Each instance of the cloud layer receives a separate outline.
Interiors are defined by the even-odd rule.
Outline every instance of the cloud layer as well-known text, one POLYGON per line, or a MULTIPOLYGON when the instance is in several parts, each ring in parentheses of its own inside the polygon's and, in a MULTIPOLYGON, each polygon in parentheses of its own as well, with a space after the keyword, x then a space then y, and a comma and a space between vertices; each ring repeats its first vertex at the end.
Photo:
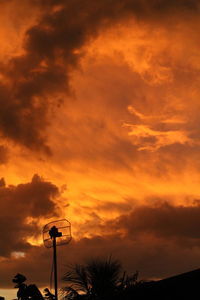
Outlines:
POLYGON ((38 175, 34 175, 30 183, 20 184, 16 186, 5 186, 5 181, 1 179, 0 196, 1 201, 0 208, 1 213, 0 216, 0 224, 1 242, 0 257, 9 257, 14 252, 25 252, 31 248, 31 244, 27 241, 30 238, 36 238, 42 232, 38 221, 43 218, 49 218, 55 215, 56 205, 54 201, 59 194, 58 188, 52 183, 43 181, 38 175))
MULTIPOLYGON (((99 1, 94 4, 91 0, 87 0, 84 4, 79 0, 69 2, 57 1, 44 2, 41 6, 39 5, 37 22, 31 27, 26 30, 22 53, 16 56, 10 57, 6 64, 2 64, 2 68, 1 75, 3 79, 0 86, 1 111, 0 120, 0 129, 2 134, 6 137, 31 149, 42 149, 46 152, 50 151, 45 141, 45 129, 49 121, 48 116, 49 110, 49 106, 53 102, 55 106, 59 103, 58 96, 62 91, 67 91, 70 85, 69 81, 70 73, 77 65, 83 54, 82 49, 85 44, 98 35, 103 28, 110 26, 117 22, 126 18, 132 17, 151 22, 157 21, 160 22, 163 17, 166 23, 167 16, 175 17, 180 14, 180 17, 185 14, 193 15, 197 14, 199 7, 198 1, 154 1, 150 3, 147 0, 142 2, 137 0, 133 1, 99 1), (50 96, 53 101, 49 100, 50 96)), ((31 7, 34 2, 30 1, 31 7)), ((14 5, 11 0, 10 5, 14 5)))
POLYGON ((84 1, 80 0, 64 1, 60 0, 30 1, 23 0, 20 7, 17 0, 0 3, 4 25, 0 30, 1 45, 0 54, 0 170, 1 174, 0 187, 0 227, 1 234, 0 265, 2 285, 10 287, 12 277, 16 272, 24 273, 32 281, 40 285, 47 285, 50 272, 51 252, 41 246, 41 227, 52 218, 60 218, 59 212, 72 222, 73 241, 67 246, 59 249, 60 275, 65 267, 61 263, 79 262, 95 253, 100 256, 112 254, 122 260, 125 269, 132 272, 138 269, 143 278, 163 277, 199 267, 199 225, 200 209, 199 202, 200 186, 199 173, 200 169, 199 112, 200 81, 199 28, 199 2, 192 0, 176 1, 158 0, 152 1, 126 0, 84 1), (50 180, 43 180, 37 173, 50 180))

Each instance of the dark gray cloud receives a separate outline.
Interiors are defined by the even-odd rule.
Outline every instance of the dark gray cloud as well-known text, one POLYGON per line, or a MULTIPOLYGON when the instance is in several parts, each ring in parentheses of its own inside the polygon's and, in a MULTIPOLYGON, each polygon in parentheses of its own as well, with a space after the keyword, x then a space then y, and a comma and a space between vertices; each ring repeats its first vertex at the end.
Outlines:
POLYGON ((38 220, 41 218, 47 218, 55 215, 55 209, 56 207, 55 200, 59 193, 58 188, 50 182, 43 181, 38 175, 34 175, 30 183, 20 184, 16 186, 6 186, 5 181, 1 178, 0 193, 0 231, 1 239, 0 256, 10 256, 11 252, 25 251, 31 247, 27 240, 27 238, 39 236, 37 235, 41 233, 41 228, 38 228, 38 220))
POLYGON ((3 135, 25 146, 34 150, 42 150, 50 154, 50 148, 47 146, 45 130, 50 122, 49 113, 49 106, 58 104, 56 95, 63 91, 69 91, 69 82, 71 70, 77 67, 80 58, 83 54, 81 50, 86 43, 98 35, 101 29, 111 25, 121 19, 133 17, 154 21, 167 19, 178 14, 197 14, 199 9, 199 5, 198 1, 176 1, 158 0, 153 1, 125 0, 94 1, 88 0, 85 1, 77 0, 71 1, 30 1, 31 5, 37 6, 40 10, 39 18, 37 23, 26 31, 24 45, 24 51, 23 55, 11 58, 9 62, 5 65, 1 63, 2 75, 9 79, 9 83, 1 83, 0 88, 0 130, 3 135), (54 100, 50 102, 49 97, 54 100))
POLYGON ((127 232, 128 236, 133 236, 143 234, 151 234, 163 238, 190 239, 196 239, 196 243, 199 244, 198 240, 200 236, 200 207, 199 202, 200 201, 196 200, 193 206, 175 206, 170 204, 166 202, 159 204, 153 207, 149 206, 140 206, 134 209, 130 214, 121 216, 113 222, 114 227, 119 229, 123 229, 127 232))

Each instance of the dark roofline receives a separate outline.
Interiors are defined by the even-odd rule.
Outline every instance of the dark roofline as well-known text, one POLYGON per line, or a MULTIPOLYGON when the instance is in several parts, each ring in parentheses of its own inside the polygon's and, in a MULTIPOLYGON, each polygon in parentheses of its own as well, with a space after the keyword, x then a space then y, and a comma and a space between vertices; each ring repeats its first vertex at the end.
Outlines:
POLYGON ((156 281, 156 284, 168 284, 177 282, 181 281, 181 282, 190 280, 194 281, 195 280, 199 280, 200 282, 200 269, 195 269, 195 270, 187 272, 170 277, 168 277, 158 281, 156 281))

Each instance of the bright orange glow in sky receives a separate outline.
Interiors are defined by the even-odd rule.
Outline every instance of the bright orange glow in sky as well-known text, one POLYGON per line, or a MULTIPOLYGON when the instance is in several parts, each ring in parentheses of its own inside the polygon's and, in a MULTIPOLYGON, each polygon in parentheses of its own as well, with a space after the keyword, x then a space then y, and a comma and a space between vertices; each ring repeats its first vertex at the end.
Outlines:
POLYGON ((200 255, 199 237, 200 203, 200 102, 199 1, 162 1, 117 0, 111 5, 111 1, 86 1, 83 7, 81 0, 65 1, 20 1, 14 0, 0 3, 3 25, 0 29, 1 48, 0 53, 0 170, 2 179, 0 183, 0 227, 7 230, 1 233, 0 268, 2 281, 1 288, 10 288, 12 276, 19 271, 41 286, 48 285, 50 258, 42 244, 41 229, 47 223, 58 218, 67 218, 72 224, 73 240, 66 250, 60 250, 60 255, 65 262, 81 261, 92 254, 104 256, 112 254, 121 260, 128 271, 140 270, 142 278, 160 278, 199 267, 200 255), (38 279, 36 266, 39 260, 43 270, 38 279))

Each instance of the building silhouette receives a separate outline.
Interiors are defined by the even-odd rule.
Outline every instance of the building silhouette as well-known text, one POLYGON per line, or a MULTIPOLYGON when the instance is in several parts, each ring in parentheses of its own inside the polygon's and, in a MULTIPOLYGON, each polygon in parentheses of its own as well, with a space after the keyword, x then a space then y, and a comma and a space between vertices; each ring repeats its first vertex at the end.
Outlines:
POLYGON ((160 280, 159 281, 147 282, 136 291, 137 296, 135 295, 137 299, 142 299, 140 300, 146 299, 151 300, 149 299, 160 300, 193 300, 200 299, 200 268, 192 271, 184 273, 171 277, 160 280))

